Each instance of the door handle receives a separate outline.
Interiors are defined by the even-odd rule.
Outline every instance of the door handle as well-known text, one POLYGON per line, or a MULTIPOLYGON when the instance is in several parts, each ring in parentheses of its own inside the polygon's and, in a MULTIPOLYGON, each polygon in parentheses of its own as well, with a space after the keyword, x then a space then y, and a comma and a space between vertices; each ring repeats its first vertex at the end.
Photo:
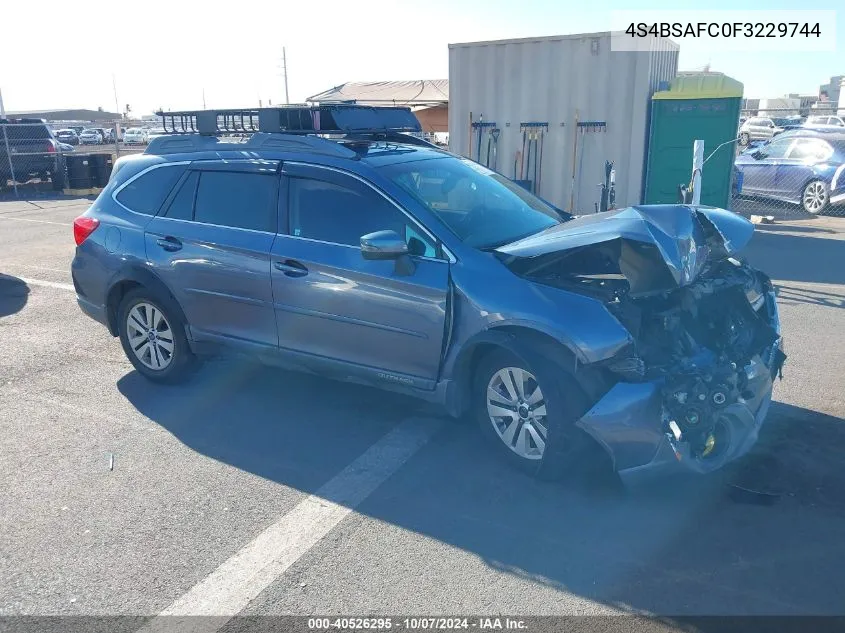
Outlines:
POLYGON ((167 237, 157 239, 157 244, 166 251, 170 252, 174 252, 179 250, 182 248, 182 244, 180 240, 171 236, 165 236, 167 237))
POLYGON ((286 260, 284 261, 278 261, 274 262, 274 267, 289 277, 301 277, 308 274, 308 270, 305 266, 298 262, 293 260, 286 260))

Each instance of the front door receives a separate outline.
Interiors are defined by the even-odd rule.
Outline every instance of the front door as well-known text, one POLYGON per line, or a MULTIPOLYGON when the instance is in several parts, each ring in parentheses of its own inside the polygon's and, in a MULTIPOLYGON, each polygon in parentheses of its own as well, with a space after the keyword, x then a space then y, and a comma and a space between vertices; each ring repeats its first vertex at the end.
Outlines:
POLYGON ((743 164, 743 191, 764 196, 774 196, 778 195, 776 188, 777 167, 784 158, 794 139, 790 138, 777 138, 752 151, 751 156, 752 160, 743 164))
POLYGON ((288 162, 282 171, 287 185, 288 217, 287 235, 281 232, 272 248, 272 278, 280 348, 304 354, 348 374, 375 381, 396 382, 423 389, 433 388, 439 369, 443 343, 449 283, 449 262, 439 256, 438 243, 388 198, 358 178, 338 170, 288 162), (405 256, 412 262, 411 271, 391 260, 376 261, 363 259, 360 250, 360 237, 373 231, 393 229, 409 241, 413 255, 405 256))
POLYGON ((181 305, 195 338, 233 344, 255 343, 275 349, 278 343, 272 297, 270 253, 278 222, 278 164, 264 161, 202 161, 193 163, 162 208, 161 212, 147 225, 145 234, 147 257, 153 269, 169 288, 181 305))

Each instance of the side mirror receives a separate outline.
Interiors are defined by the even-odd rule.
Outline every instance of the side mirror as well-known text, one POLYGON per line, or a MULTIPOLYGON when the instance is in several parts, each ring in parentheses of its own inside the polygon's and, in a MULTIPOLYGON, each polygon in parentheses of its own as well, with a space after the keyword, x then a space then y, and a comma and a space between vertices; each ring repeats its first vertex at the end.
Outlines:
POLYGON ((386 260, 397 259, 409 253, 408 243, 395 231, 391 230, 382 230, 362 236, 360 239, 361 252, 364 259, 375 260, 386 260))

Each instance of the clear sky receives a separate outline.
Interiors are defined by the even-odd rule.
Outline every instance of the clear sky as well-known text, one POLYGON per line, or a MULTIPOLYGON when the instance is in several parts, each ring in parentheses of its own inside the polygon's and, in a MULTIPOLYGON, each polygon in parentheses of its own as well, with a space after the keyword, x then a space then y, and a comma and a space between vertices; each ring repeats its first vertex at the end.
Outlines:
POLYGON ((160 107, 172 109, 203 107, 203 89, 208 107, 233 107, 284 102, 281 62, 282 45, 287 49, 290 99, 296 101, 346 81, 435 78, 448 77, 448 43, 610 30, 610 10, 710 9, 842 9, 836 26, 838 43, 836 53, 742 53, 714 50, 686 50, 681 42, 680 70, 700 69, 707 64, 744 82, 747 97, 776 97, 791 92, 813 94, 831 75, 845 74, 845 4, 840 0, 791 0, 690 2, 661 0, 595 2, 558 0, 221 0, 152 2, 101 0, 45 0, 37 3, 9 2, 0 11, 0 84, 7 111, 73 107, 116 109, 112 81, 114 74, 121 110, 127 102, 135 113, 146 114, 160 107))

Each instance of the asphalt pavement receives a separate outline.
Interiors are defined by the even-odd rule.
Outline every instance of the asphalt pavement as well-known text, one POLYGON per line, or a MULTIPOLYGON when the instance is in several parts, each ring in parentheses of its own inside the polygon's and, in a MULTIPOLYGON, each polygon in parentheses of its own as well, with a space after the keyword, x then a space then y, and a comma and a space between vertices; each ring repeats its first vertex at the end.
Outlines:
POLYGON ((775 279, 789 358, 758 447, 745 460, 715 477, 663 480, 634 489, 620 489, 612 480, 542 483, 515 472, 484 445, 472 424, 446 418, 434 407, 397 395, 239 362, 211 361, 184 387, 162 387, 144 381, 125 358, 119 342, 77 308, 68 269, 74 248, 70 222, 90 204, 86 199, 0 203, 0 517, 0 615, 208 615, 228 615, 309 614, 449 614, 580 615, 642 613, 670 616, 705 614, 845 614, 845 538, 845 389, 841 368, 845 350, 845 218, 818 218, 759 226, 747 256, 775 279), (730 497, 729 482, 772 494, 770 506, 730 497))

